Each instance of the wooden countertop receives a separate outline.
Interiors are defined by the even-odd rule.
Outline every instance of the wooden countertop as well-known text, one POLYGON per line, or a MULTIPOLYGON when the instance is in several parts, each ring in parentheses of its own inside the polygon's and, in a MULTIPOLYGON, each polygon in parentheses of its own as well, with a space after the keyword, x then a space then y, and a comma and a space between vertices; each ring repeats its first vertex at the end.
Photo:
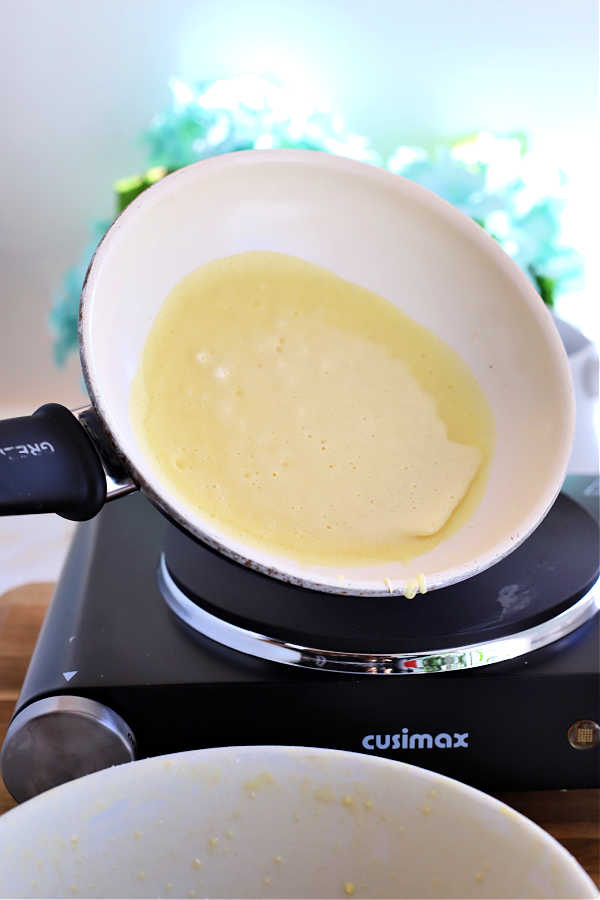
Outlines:
MULTIPOLYGON (((498 794, 499 798, 534 821, 559 841, 576 857, 600 888, 600 790, 540 791, 498 794)), ((4 737, 53 588, 51 583, 28 585, 9 592, 0 597, 0 745, 4 737)), ((0 779, 0 815, 15 805, 0 779)))

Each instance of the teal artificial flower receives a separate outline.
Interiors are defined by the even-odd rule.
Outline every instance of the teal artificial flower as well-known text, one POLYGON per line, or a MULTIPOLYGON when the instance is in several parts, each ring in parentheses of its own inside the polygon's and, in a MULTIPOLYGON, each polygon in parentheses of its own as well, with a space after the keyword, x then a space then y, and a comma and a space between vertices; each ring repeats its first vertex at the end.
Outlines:
POLYGON ((389 169, 427 188, 451 203, 473 219, 495 237, 506 252, 529 276, 548 305, 553 305, 556 295, 579 286, 582 272, 581 259, 574 249, 563 245, 561 238, 561 217, 565 203, 560 195, 564 180, 559 172, 548 171, 544 160, 529 150, 522 135, 499 136, 481 132, 471 138, 435 148, 431 151, 403 146, 398 148, 387 163, 389 169))
MULTIPOLYGON (((561 244, 560 221, 563 205, 560 173, 546 172, 547 166, 529 151, 522 135, 498 136, 483 132, 468 139, 437 146, 430 150, 401 145, 385 163, 387 168, 431 190, 470 216, 498 240, 502 247, 531 278, 546 303, 552 305, 557 295, 576 286, 581 275, 581 260, 574 250, 561 244)), ((115 185, 117 214, 144 189, 168 173, 203 158, 245 149, 287 148, 314 149, 382 166, 383 160, 367 138, 347 130, 341 117, 315 105, 305 97, 269 79, 256 76, 241 76, 192 86, 178 79, 171 80, 172 102, 153 122, 143 138, 148 150, 148 170, 142 175, 123 179, 115 185)), ((54 356, 60 365, 77 346, 77 321, 81 289, 92 254, 111 222, 98 222, 79 263, 67 272, 61 292, 56 296, 50 314, 50 325, 55 335, 54 356)))
POLYGON ((76 351, 78 346, 78 323, 80 296, 86 273, 96 248, 98 244, 110 226, 111 221, 99 221, 92 226, 90 240, 86 247, 78 264, 67 272, 64 277, 62 288, 55 297, 49 315, 49 323, 54 336, 54 342, 53 351, 55 360, 58 365, 63 365, 71 352, 76 351))

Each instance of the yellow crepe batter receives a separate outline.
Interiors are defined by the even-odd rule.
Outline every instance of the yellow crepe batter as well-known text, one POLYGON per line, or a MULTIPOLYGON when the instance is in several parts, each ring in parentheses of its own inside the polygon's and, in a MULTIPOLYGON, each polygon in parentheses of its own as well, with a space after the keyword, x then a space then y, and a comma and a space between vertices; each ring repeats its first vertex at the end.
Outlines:
POLYGON ((432 548, 468 518, 482 494, 493 445, 493 416, 475 376, 453 350, 386 300, 313 264, 276 252, 248 252, 211 262, 188 274, 169 294, 151 327, 132 388, 131 413, 136 432, 160 477, 187 503, 210 516, 221 530, 250 544, 279 551, 302 562, 341 565, 405 561, 432 548))

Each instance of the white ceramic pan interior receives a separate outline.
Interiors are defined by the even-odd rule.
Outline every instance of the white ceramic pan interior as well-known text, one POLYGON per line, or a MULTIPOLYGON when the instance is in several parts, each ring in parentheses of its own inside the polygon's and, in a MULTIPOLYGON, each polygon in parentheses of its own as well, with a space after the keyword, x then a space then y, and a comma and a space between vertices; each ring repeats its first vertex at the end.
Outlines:
POLYGON ((86 379, 93 401, 142 488, 158 505, 191 532, 232 557, 281 578, 326 591, 373 595, 402 592, 406 579, 423 572, 428 590, 462 580, 492 565, 516 547, 544 517, 561 486, 570 450, 573 426, 573 402, 567 360, 551 317, 528 279, 480 227, 433 194, 384 170, 315 152, 249 151, 203 161, 169 176, 136 199, 113 226, 97 252, 83 292, 80 339, 86 379), (130 386, 146 336, 165 297, 182 277, 206 261, 248 250, 271 250, 299 256, 386 297, 457 350, 478 378, 492 406, 496 427, 496 449, 484 498, 470 521, 449 539, 411 563, 342 569, 305 565, 266 550, 251 548, 221 532, 206 515, 181 501, 152 469, 131 428, 128 406, 130 386))
POLYGON ((249 747, 193 751, 114 767, 55 788, 23 804, 0 819, 0 897, 345 898, 586 898, 598 896, 592 882, 566 850, 537 826, 491 797, 427 770, 379 758, 337 751, 249 747))

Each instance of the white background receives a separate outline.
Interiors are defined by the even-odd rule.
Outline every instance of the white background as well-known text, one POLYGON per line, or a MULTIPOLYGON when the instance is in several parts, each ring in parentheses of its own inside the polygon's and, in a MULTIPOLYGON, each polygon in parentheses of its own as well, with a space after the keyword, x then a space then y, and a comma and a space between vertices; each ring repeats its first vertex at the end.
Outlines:
MULTIPOLYGON (((319 96, 343 113, 350 128, 369 137, 385 153, 400 143, 414 143, 482 129, 527 131, 537 148, 568 170, 574 182, 570 227, 588 264, 588 285, 565 314, 586 327, 596 300, 591 286, 597 282, 597 204, 592 183, 597 167, 593 142, 596 107, 597 8, 594 0, 278 0, 195 0, 0 0, 0 415, 30 411, 49 399, 75 406, 83 401, 76 358, 62 371, 54 366, 46 320, 52 295, 59 289, 65 270, 78 261, 92 220, 112 215, 112 182, 145 167, 146 155, 138 137, 153 116, 169 102, 168 79, 173 75, 193 80, 247 73, 273 74, 319 96)), ((5 521, 0 538, 0 569, 8 570, 7 554, 34 528, 30 519, 5 521)), ((29 578, 53 576, 40 551, 29 564, 29 578)), ((62 520, 47 516, 45 527, 51 546, 65 532, 62 520)))
POLYGON ((168 103, 167 79, 173 74, 192 79, 270 71, 321 95, 342 112, 351 128, 368 136, 386 152, 396 145, 482 129, 519 129, 532 133, 535 142, 584 181, 589 177, 590 145, 596 101, 596 5, 594 0, 348 0, 236 0, 0 0, 0 285, 0 411, 53 399, 76 404, 80 395, 76 364, 59 373, 52 364, 46 317, 53 292, 59 288, 65 270, 78 261, 90 221, 111 215, 113 180, 144 168, 146 154, 138 139, 153 115, 168 103))

